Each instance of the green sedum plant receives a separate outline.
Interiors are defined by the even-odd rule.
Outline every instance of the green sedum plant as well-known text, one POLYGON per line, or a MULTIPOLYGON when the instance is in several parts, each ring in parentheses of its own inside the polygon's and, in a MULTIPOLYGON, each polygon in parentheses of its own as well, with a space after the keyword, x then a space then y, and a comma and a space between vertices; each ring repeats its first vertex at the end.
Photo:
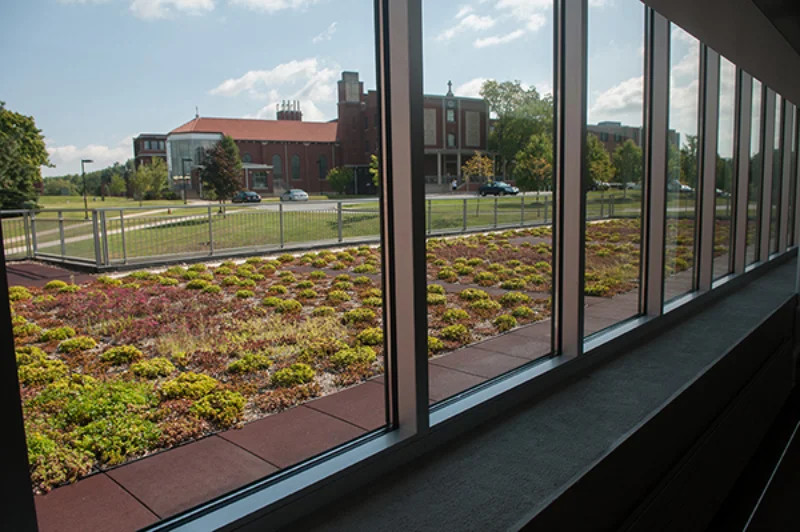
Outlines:
POLYGON ((459 298, 465 301, 472 301, 490 298, 489 294, 483 290, 471 288, 467 288, 458 293, 459 298))
POLYGON ((32 298, 32 295, 29 290, 24 287, 18 286, 13 286, 8 289, 9 297, 9 301, 14 302, 27 300, 32 298))
POLYGON ((504 306, 508 307, 512 307, 517 306, 521 304, 528 304, 531 300, 530 296, 521 292, 513 291, 505 293, 500 299, 500 303, 504 306))
POLYGON ((315 308, 312 312, 312 316, 317 317, 321 317, 332 316, 336 313, 336 309, 332 307, 328 306, 320 306, 315 308))
POLYGON ((292 299, 288 299, 286 300, 282 300, 280 304, 276 307, 276 311, 285 314, 299 314, 302 310, 302 305, 299 301, 292 299))
POLYGON ((44 331, 40 337, 40 342, 47 342, 57 340, 64 340, 75 336, 75 330, 70 327, 59 327, 44 331))
POLYGON ((186 372, 181 374, 177 377, 162 384, 160 391, 162 396, 169 399, 182 398, 197 399, 209 393, 216 388, 218 384, 217 380, 209 376, 192 372, 186 372))
POLYGON ((509 314, 504 314, 499 316, 494 320, 494 324, 500 332, 504 332, 512 329, 517 326, 517 321, 515 317, 509 314))
POLYGON ((211 294, 218 294, 222 292, 222 288, 220 286, 216 285, 209 285, 202 289, 203 294, 204 293, 211 294))
POLYGON ((358 347, 348 348, 337 351, 330 359, 333 366, 340 370, 348 368, 354 365, 365 365, 370 364, 375 361, 376 357, 375 351, 370 346, 360 346, 358 347))
POLYGON ((430 294, 439 294, 443 295, 445 294, 445 290, 443 286, 436 284, 429 284, 427 287, 427 292, 430 294))
POLYGON ((189 412, 199 417, 215 423, 221 426, 226 427, 233 425, 240 420, 244 412, 246 400, 240 393, 228 390, 221 390, 210 394, 203 397, 193 404, 189 412))
POLYGON ((356 338, 358 342, 364 345, 372 346, 376 345, 380 345, 384 342, 384 337, 383 330, 379 328, 374 327, 365 329, 358 333, 356 338))
POLYGON ((314 370, 306 364, 302 363, 295 363, 288 367, 277 371, 271 376, 271 384, 276 387, 285 388, 308 383, 314 380, 315 374, 314 370))
POLYGON ((445 349, 444 343, 438 338, 432 336, 428 336, 428 343, 427 341, 428 348, 428 352, 429 356, 439 352, 445 349))
POLYGON ((357 308, 344 313, 343 317, 343 321, 348 324, 371 323, 375 321, 376 317, 375 312, 367 308, 357 308))
POLYGON ((102 361, 111 363, 115 365, 120 365, 140 360, 144 356, 142 352, 134 346, 130 345, 121 345, 106 350, 100 357, 102 361))
POLYGON ((471 337, 470 333, 466 326, 459 324, 455 324, 441 329, 440 334, 441 338, 445 340, 461 343, 467 343, 470 341, 471 337))
POLYGON ((333 290, 329 292, 327 297, 328 301, 334 302, 336 303, 348 301, 351 299, 350 295, 345 292, 341 290, 333 290))
POLYGON ((153 379, 159 377, 165 377, 175 371, 175 367, 170 360, 164 357, 156 357, 149 360, 142 361, 131 365, 131 371, 137 376, 149 379, 153 379))
POLYGON ((59 352, 70 353, 92 349, 97 346, 97 342, 93 338, 86 336, 76 336, 76 337, 65 340, 60 343, 58 348, 59 352))
POLYGON ((244 299, 251 298, 255 296, 254 292, 250 290, 238 290, 235 295, 237 298, 244 299))
POLYGON ((445 311, 442 315, 442 320, 449 323, 455 323, 469 319, 469 314, 465 310, 458 308, 453 308, 445 311))
POLYGON ((474 301, 470 304, 470 308, 479 316, 484 317, 488 317, 498 311, 502 308, 501 304, 493 300, 489 299, 483 299, 474 301))
POLYGON ((203 290, 212 284, 207 281, 202 279, 193 279, 186 284, 186 288, 192 290, 203 290))
POLYGON ((67 283, 61 280, 52 280, 45 284, 44 289, 47 290, 58 290, 64 287, 68 286, 67 283))
POLYGON ((255 371, 269 369, 272 365, 272 360, 268 357, 266 355, 260 354, 247 353, 240 358, 231 362, 227 367, 227 371, 231 373, 239 373, 239 374, 255 372, 255 371))

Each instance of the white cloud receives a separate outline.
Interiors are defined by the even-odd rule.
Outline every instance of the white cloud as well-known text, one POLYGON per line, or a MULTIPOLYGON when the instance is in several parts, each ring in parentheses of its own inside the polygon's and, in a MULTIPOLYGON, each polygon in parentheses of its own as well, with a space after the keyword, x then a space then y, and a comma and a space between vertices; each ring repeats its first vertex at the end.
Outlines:
POLYGON ((480 16, 473 14, 469 14, 461 16, 459 22, 454 26, 443 31, 436 39, 442 41, 449 40, 462 31, 483 31, 492 28, 496 23, 495 19, 490 16, 480 16))
POLYGON ((252 10, 270 13, 276 12, 289 9, 296 10, 304 9, 311 5, 318 3, 321 0, 229 0, 230 4, 244 7, 252 10))
POLYGON ((130 5, 130 11, 139 18, 144 19, 153 19, 166 18, 175 14, 175 12, 183 12, 195 15, 206 13, 214 10, 214 0, 133 0, 130 5))
POLYGON ((470 80, 456 87, 453 92, 457 96, 479 98, 480 96, 480 91, 483 85, 487 80, 487 78, 478 77, 470 80))
POLYGON ((552 18, 553 0, 498 0, 494 7, 510 19, 524 23, 526 31, 535 32, 542 28, 552 18))
POLYGON ((553 91, 551 81, 542 81, 535 84, 535 87, 540 96, 544 97, 545 95, 552 94, 553 91))
POLYGON ((590 8, 591 7, 599 8, 604 7, 611 4, 610 0, 589 0, 588 4, 590 8))
POLYGON ((477 48, 481 48, 503 44, 513 41, 520 38, 525 34, 524 30, 519 29, 503 35, 476 39, 473 44, 477 48))
POLYGON ((116 145, 91 144, 81 147, 73 145, 56 145, 51 139, 45 138, 46 148, 54 168, 42 167, 42 176, 53 176, 80 172, 80 160, 89 159, 94 162, 86 167, 87 171, 101 169, 111 165, 116 162, 123 162, 133 157, 132 136, 128 136, 119 141, 116 145))
POLYGON ((637 76, 621 82, 598 95, 589 110, 589 122, 594 123, 605 120, 620 121, 628 125, 641 126, 642 119, 644 96, 644 81, 642 76, 637 76))
POLYGON ((460 19, 469 14, 473 12, 474 12, 474 8, 471 6, 467 5, 461 7, 456 15, 456 19, 460 19))
POLYGON ((328 28, 316 36, 312 39, 312 43, 316 44, 325 41, 329 41, 332 37, 336 30, 337 22, 335 21, 328 26, 328 28))

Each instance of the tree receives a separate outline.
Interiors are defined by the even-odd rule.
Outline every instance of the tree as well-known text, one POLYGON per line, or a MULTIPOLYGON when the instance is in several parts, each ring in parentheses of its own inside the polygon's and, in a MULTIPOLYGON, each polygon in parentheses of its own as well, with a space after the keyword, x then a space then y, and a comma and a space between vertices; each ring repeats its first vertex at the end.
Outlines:
POLYGON ((514 176, 518 187, 524 191, 539 191, 546 189, 552 185, 552 169, 553 149, 551 137, 545 134, 534 134, 523 149, 517 153, 515 159, 514 176))
POLYGON ((627 196, 627 183, 637 183, 641 181, 643 165, 643 154, 641 149, 631 139, 627 139, 622 145, 618 146, 613 155, 613 163, 615 170, 615 180, 623 184, 623 195, 627 196))
POLYGON ((615 172, 614 166, 611 164, 611 160, 609 154, 598 138, 593 134, 588 134, 586 145, 586 160, 588 173, 590 182, 607 182, 613 179, 615 172))
POLYGON ((6 109, 4 102, 0 101, 0 209, 19 209, 35 205, 37 196, 37 187, 42 187, 41 166, 51 166, 41 131, 36 126, 33 117, 23 115, 6 109))
POLYGON ((697 181, 698 161, 697 157, 698 149, 698 135, 686 135, 686 142, 680 150, 680 181, 685 184, 696 189, 697 181))
POLYGON ((44 195, 51 196, 67 195, 72 196, 79 195, 77 187, 68 179, 60 178, 46 178, 44 181, 44 195))
POLYGON ((238 149, 232 137, 225 135, 220 142, 206 151, 205 166, 201 171, 201 178, 203 182, 204 189, 211 191, 222 204, 226 200, 232 198, 234 194, 242 189, 242 182, 241 177, 242 167, 238 149))
POLYGON ((468 181, 478 182, 482 181, 482 178, 489 177, 494 175, 494 169, 493 161, 487 156, 482 155, 476 150, 475 154, 462 165, 461 173, 468 181))
POLYGON ((380 163, 378 157, 374 154, 372 154, 371 157, 369 169, 369 172, 372 178, 373 183, 375 187, 380 187, 380 163))
POLYGON ((668 147, 667 176, 668 183, 675 181, 680 181, 681 173, 681 156, 679 148, 676 144, 670 143, 668 147))
POLYGON ((109 195, 114 196, 124 197, 127 192, 127 185, 125 179, 120 175, 115 175, 111 178, 108 190, 109 195))
POLYGON ((494 80, 488 80, 483 84, 480 93, 487 103, 490 111, 497 119, 489 136, 489 149, 497 153, 500 160, 502 175, 507 175, 513 166, 515 157, 519 151, 521 146, 525 146, 531 137, 536 134, 543 134, 552 138, 553 130, 553 101, 550 94, 542 98, 534 87, 524 88, 520 81, 508 81, 500 83, 494 80))
POLYGON ((354 180, 354 174, 352 168, 338 167, 330 170, 327 176, 327 179, 332 188, 340 195, 344 195, 353 182, 354 180))
POLYGON ((154 158, 150 164, 141 164, 129 181, 131 189, 135 199, 139 201, 141 207, 143 199, 150 198, 157 199, 159 198, 167 180, 167 169, 166 164, 162 158, 154 158))

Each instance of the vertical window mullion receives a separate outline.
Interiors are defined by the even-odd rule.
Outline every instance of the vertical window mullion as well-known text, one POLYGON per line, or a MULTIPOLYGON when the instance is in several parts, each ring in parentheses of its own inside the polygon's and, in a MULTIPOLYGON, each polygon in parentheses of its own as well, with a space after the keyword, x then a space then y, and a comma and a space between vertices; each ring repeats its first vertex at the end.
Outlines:
POLYGON ((795 130, 794 141, 794 158, 792 171, 792 180, 794 181, 793 224, 793 229, 791 245, 796 246, 800 238, 800 206, 797 205, 800 198, 800 107, 795 107, 795 122, 794 126, 795 130))
POLYGON ((713 259, 716 216, 716 162, 718 150, 720 66, 720 54, 701 44, 701 66, 700 73, 701 91, 700 114, 701 124, 699 130, 700 135, 699 180, 699 229, 697 242, 698 256, 697 264, 698 276, 697 289, 702 290, 711 290, 713 276, 713 259))
POLYGON ((555 350, 559 354, 570 358, 580 356, 583 350, 584 263, 585 195, 586 170, 585 166, 587 65, 587 0, 557 0, 555 4, 556 18, 555 32, 555 120, 555 154, 554 163, 555 189, 554 246, 554 294, 553 305, 555 350))
POLYGON ((760 220, 759 261, 768 261, 770 253, 770 237, 771 217, 772 187, 774 156, 775 116, 776 93, 764 85, 763 112, 761 141, 762 147, 762 188, 760 212, 760 220))
POLYGON ((667 139, 669 101, 670 26, 667 19, 650 8, 647 8, 645 64, 645 170, 643 226, 643 237, 641 241, 645 248, 643 259, 644 284, 642 308, 644 313, 650 316, 662 315, 663 309, 663 290, 666 199, 667 139))
POLYGON ((750 158, 750 146, 752 115, 752 102, 753 80, 751 76, 738 68, 738 76, 736 107, 736 146, 735 150, 737 181, 735 199, 736 203, 734 233, 734 273, 740 274, 745 271, 746 261, 746 247, 750 158))
POLYGON ((422 21, 421 0, 381 0, 379 10, 379 69, 382 105, 381 171, 382 207, 385 221, 383 225, 383 269, 385 293, 388 402, 391 422, 403 437, 424 433, 429 427, 427 351, 427 327, 424 199, 422 65, 422 21))
POLYGON ((781 123, 782 130, 781 141, 782 164, 781 173, 782 178, 781 187, 781 198, 778 222, 778 252, 781 253, 786 250, 789 236, 788 222, 789 216, 789 204, 788 200, 791 189, 792 145, 793 112, 794 106, 783 98, 781 111, 783 115, 781 123))

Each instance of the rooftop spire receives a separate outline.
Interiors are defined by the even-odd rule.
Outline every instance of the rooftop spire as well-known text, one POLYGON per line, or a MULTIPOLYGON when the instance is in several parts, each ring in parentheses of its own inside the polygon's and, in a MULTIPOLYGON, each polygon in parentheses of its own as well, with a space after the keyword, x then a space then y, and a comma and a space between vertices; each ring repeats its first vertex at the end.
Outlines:
POLYGON ((446 95, 448 97, 452 97, 454 96, 452 90, 452 81, 448 81, 447 86, 448 84, 448 91, 446 95))

